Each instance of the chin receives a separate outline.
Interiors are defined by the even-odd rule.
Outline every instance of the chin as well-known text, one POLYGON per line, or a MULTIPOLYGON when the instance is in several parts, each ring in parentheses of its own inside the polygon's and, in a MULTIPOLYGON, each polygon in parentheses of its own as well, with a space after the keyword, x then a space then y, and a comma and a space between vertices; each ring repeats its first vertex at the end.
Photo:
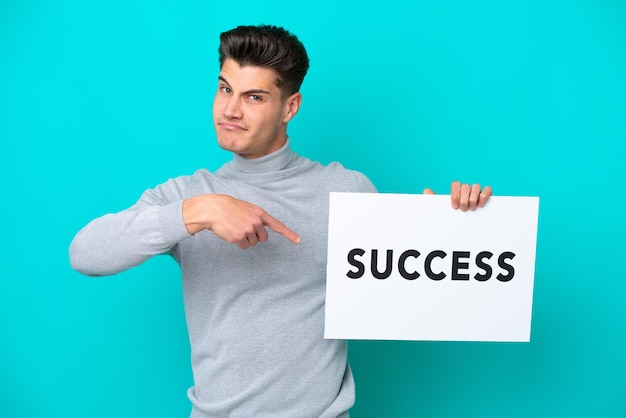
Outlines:
POLYGON ((231 140, 223 138, 218 138, 217 143, 218 141, 218 144, 222 149, 236 153, 240 153, 241 151, 245 150, 245 146, 241 145, 243 144, 238 144, 238 141, 235 140, 231 140))

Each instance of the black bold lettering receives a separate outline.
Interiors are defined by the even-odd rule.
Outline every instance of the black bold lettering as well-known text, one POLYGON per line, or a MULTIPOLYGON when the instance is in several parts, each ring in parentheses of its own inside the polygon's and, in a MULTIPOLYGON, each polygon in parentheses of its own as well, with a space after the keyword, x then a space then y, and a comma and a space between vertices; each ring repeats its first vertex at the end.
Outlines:
POLYGON ((347 272, 347 277, 353 279, 357 279, 362 277, 365 271, 365 267, 363 263, 357 260, 356 261, 356 256, 363 256, 365 252, 364 249, 356 248, 351 250, 348 254, 347 258, 349 264, 357 268, 356 272, 351 270, 347 272))
POLYGON ((398 262, 398 268, 401 276, 408 280, 413 280, 417 279, 420 275, 417 271, 410 273, 407 272, 405 266, 406 259, 409 257, 417 258, 420 254, 417 250, 407 250, 400 255, 398 262))
POLYGON ((498 259, 498 265, 508 273, 507 275, 499 274, 495 277, 500 281, 507 282, 513 279, 514 275, 514 267, 510 264, 508 264, 504 261, 508 260, 512 260, 515 256, 515 254, 511 252, 503 252, 498 259))
POLYGON ((441 280, 445 278, 446 274, 442 272, 436 274, 432 271, 431 264, 433 259, 437 257, 443 259, 448 255, 444 251, 440 250, 436 250, 429 253, 426 257, 424 267, 426 275, 433 280, 441 280))
POLYGON ((452 280, 469 280, 469 274, 465 273, 465 274, 458 273, 460 269, 466 269, 469 267, 469 263, 460 262, 460 258, 469 258, 470 253, 466 251, 453 251, 452 270, 452 280))
POLYGON ((371 265, 371 271, 373 276, 378 279, 385 279, 389 277, 392 271, 393 255, 393 250, 387 250, 386 253, 387 257, 386 258, 386 267, 384 272, 379 272, 377 267, 378 263, 378 251, 375 249, 372 250, 371 265))
POLYGON ((485 281, 489 280, 492 275, 492 270, 491 266, 483 261, 485 259, 490 259, 494 254, 488 251, 484 251, 477 254, 476 259, 476 266, 484 271, 484 274, 476 273, 473 278, 479 281, 485 281))

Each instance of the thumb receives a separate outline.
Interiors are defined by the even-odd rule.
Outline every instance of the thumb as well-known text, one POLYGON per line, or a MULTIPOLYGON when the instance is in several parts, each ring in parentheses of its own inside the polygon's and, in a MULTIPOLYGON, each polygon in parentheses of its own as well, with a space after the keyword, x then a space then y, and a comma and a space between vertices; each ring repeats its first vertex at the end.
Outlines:
POLYGON ((435 193, 432 189, 428 188, 426 188, 423 190, 423 194, 432 195, 436 194, 435 193))

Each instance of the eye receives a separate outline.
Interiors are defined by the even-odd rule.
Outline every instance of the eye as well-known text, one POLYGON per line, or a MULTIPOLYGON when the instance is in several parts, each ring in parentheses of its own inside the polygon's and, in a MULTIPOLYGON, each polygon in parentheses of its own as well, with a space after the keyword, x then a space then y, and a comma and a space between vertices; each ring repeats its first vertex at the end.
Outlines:
POLYGON ((230 94, 232 93, 232 90, 229 88, 231 87, 226 86, 222 86, 219 88, 223 93, 230 94))
POLYGON ((258 102, 262 101, 262 97, 258 95, 251 95, 249 96, 250 100, 257 102, 258 102))

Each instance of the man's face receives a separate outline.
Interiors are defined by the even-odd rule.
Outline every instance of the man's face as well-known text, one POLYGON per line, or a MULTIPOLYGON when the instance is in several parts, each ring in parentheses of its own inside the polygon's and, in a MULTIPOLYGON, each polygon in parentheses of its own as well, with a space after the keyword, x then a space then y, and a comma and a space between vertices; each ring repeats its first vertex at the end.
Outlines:
POLYGON ((218 143, 222 148, 249 158, 258 158, 280 149, 286 143, 286 124, 298 111, 301 99, 300 92, 284 98, 276 84, 277 75, 272 69, 253 66, 240 67, 238 63, 231 59, 225 59, 218 80, 218 87, 213 106, 213 119, 218 143))

